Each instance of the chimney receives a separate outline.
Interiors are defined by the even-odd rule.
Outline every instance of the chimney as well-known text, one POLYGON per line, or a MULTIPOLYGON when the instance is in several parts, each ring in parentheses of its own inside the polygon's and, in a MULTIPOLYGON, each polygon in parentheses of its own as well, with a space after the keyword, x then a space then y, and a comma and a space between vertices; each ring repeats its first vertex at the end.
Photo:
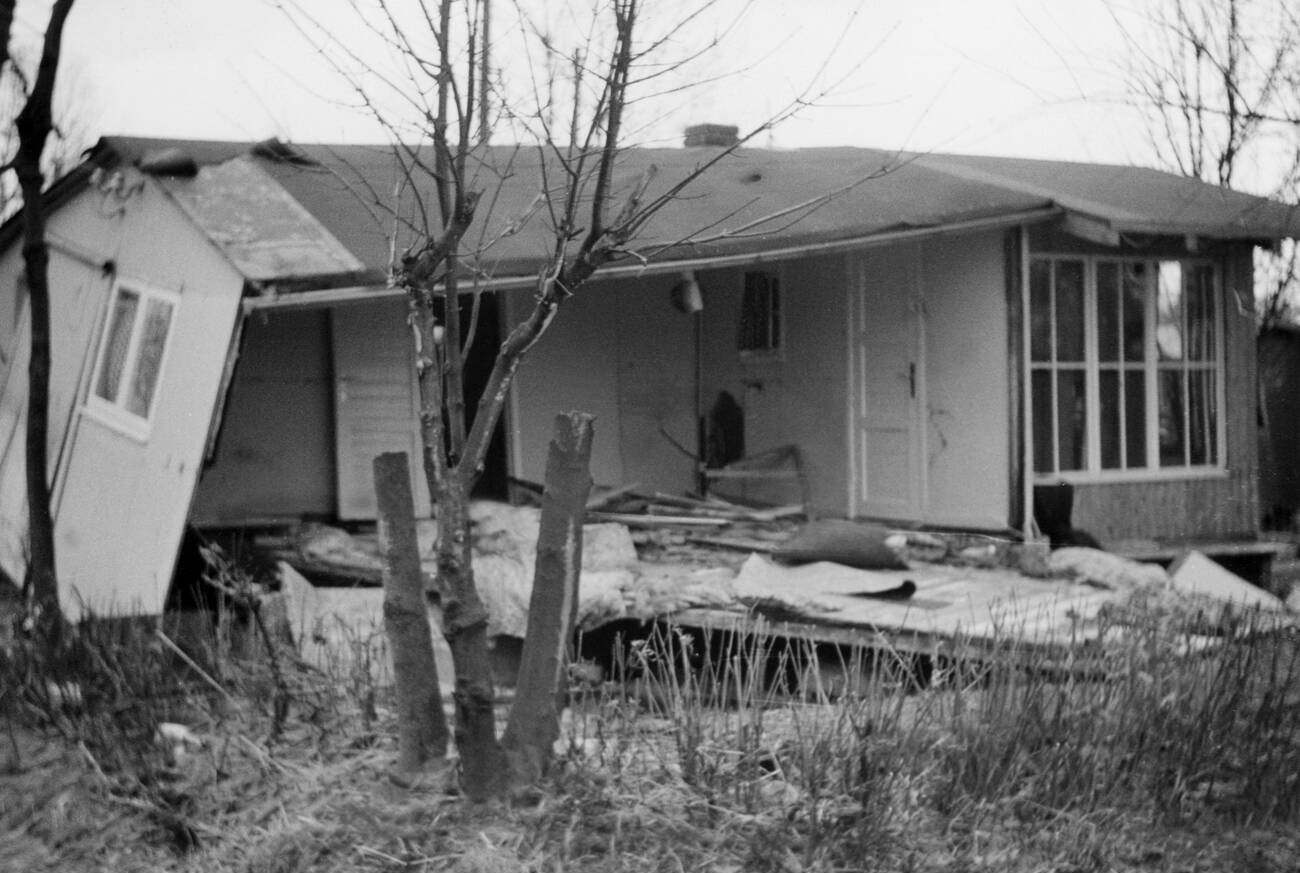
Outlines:
POLYGON ((729 147, 737 144, 739 130, 738 126, 706 123, 690 126, 685 129, 684 147, 729 147))

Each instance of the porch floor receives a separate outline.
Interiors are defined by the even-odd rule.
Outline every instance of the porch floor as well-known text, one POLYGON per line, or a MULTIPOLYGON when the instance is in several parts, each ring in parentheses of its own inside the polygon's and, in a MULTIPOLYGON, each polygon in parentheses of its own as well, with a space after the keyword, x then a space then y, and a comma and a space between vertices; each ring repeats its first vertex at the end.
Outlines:
POLYGON ((672 613, 667 620, 683 626, 756 633, 833 644, 888 648, 935 654, 965 647, 1055 648, 1068 643, 1099 642, 1101 609, 1124 599, 1120 592, 1062 580, 1027 577, 1012 569, 967 567, 916 563, 908 570, 864 571, 823 563, 784 568, 756 555, 750 557, 732 582, 733 605, 723 608, 689 608, 672 613), (889 595, 909 582, 916 587, 911 597, 894 597, 889 595))

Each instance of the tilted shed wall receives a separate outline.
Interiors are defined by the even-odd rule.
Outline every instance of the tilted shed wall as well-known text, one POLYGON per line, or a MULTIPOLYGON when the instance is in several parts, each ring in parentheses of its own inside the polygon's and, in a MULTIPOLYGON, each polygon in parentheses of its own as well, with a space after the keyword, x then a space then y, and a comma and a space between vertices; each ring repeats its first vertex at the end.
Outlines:
MULTIPOLYGON (((150 181, 128 172, 116 188, 92 187, 64 205, 49 218, 52 346, 51 447, 56 558, 62 608, 73 619, 89 608, 99 612, 159 612, 169 582, 202 457, 237 316, 243 280, 211 243, 198 234, 167 194, 150 181), (119 281, 146 293, 158 291, 173 307, 148 421, 125 420, 85 402, 100 347, 110 288, 119 281)), ((13 496, 24 494, 18 473, 23 465, 22 434, 9 430, 10 444, 0 475, 6 500, 3 554, 11 575, 15 544, 25 529, 25 500, 17 500, 21 512, 11 513, 13 496)), ((6 398, 26 403, 25 378, 9 380, 6 398)), ((18 259, 15 249, 7 257, 0 281, 12 281, 18 259)))

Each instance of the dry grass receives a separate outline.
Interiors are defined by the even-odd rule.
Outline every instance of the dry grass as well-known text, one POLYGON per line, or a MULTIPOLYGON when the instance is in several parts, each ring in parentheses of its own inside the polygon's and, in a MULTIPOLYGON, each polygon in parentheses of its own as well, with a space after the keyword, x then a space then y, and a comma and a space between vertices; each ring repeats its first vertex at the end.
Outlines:
POLYGON ((1296 871, 1300 850, 1300 646, 1292 633, 1239 633, 1198 648, 1157 622, 1127 625, 1123 641, 1102 657, 1088 651, 1088 671, 1068 669, 1070 652, 1037 662, 1009 650, 927 663, 893 652, 832 652, 666 630, 627 650, 616 682, 575 692, 561 750, 545 790, 529 806, 468 805, 435 774, 419 791, 398 790, 384 778, 396 748, 386 690, 302 668, 284 651, 272 672, 265 657, 239 658, 220 632, 202 661, 209 683, 140 625, 93 621, 53 660, 20 643, 0 658, 4 713, 0 781, 0 869, 238 871, 274 873, 349 871, 850 871, 1296 871), (179 752, 153 737, 163 721, 184 722, 203 743, 179 752), (80 700, 54 689, 70 680, 81 689, 80 700))

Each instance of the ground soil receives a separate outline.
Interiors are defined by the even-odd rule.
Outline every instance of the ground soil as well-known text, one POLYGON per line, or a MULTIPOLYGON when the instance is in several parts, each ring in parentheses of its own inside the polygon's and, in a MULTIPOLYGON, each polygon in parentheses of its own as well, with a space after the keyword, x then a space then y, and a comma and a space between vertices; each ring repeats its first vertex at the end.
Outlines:
MULTIPOLYGON (((378 870, 552 871, 557 870, 857 870, 1190 873, 1295 873, 1300 870, 1300 839, 1292 826, 1232 822, 1209 811, 1193 820, 1170 823, 1119 812, 1085 817, 1025 815, 1021 810, 940 813, 935 809, 900 820, 875 822, 869 833, 842 823, 819 832, 791 826, 782 813, 782 786, 773 781, 764 807, 748 813, 690 788, 674 760, 674 725, 648 712, 637 717, 636 736, 646 767, 606 769, 593 751, 592 722, 573 728, 568 760, 540 792, 513 804, 468 805, 454 790, 453 769, 435 772, 415 790, 396 789, 385 776, 395 753, 391 716, 380 700, 373 718, 299 700, 275 740, 256 696, 193 710, 192 726, 203 743, 175 757, 165 745, 141 750, 133 768, 107 769, 85 744, 10 719, 0 760, 0 871, 248 871, 254 873, 378 870), (858 862, 830 865, 812 842, 816 840, 854 839, 858 862)), ((786 720, 813 717, 807 708, 789 713, 786 720)))

